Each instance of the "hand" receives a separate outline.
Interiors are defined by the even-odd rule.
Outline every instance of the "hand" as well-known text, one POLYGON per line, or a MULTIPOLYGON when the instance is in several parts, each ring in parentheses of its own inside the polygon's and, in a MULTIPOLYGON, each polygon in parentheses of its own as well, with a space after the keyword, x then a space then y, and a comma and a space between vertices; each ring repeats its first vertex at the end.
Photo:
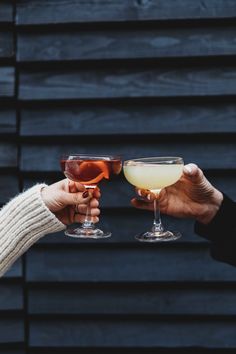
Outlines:
POLYGON ((61 222, 67 225, 76 222, 80 223, 84 221, 88 204, 90 207, 90 214, 94 223, 99 222, 99 217, 100 211, 98 208, 99 204, 100 192, 97 187, 94 191, 90 190, 87 190, 82 184, 65 179, 46 187, 42 188, 41 195, 43 200, 45 204, 49 209, 61 222))
MULTIPOLYGON (((214 217, 222 203, 223 197, 222 193, 212 186, 210 182, 207 180, 202 171, 197 165, 191 163, 185 166, 184 165, 183 174, 180 180, 173 185, 165 188, 160 192, 159 199, 160 209, 162 213, 181 218, 193 218, 204 224, 209 223, 214 217)), ((144 197, 144 200, 140 200, 135 198, 130 201, 136 208, 153 210, 153 201, 156 197, 154 194, 147 190, 139 190, 136 191, 140 196, 144 197)))

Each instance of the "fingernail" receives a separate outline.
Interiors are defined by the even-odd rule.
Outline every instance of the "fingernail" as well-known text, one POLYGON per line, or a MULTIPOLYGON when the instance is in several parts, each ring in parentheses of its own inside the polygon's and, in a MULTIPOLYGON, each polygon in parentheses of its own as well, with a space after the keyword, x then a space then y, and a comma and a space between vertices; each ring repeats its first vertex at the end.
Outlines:
POLYGON ((88 191, 84 191, 86 192, 83 192, 82 196, 83 198, 87 198, 89 196, 89 192, 88 191))
POLYGON ((141 190, 138 190, 138 195, 141 196, 142 196, 142 194, 141 190))
POLYGON ((148 194, 147 197, 148 200, 151 201, 151 194, 148 194))

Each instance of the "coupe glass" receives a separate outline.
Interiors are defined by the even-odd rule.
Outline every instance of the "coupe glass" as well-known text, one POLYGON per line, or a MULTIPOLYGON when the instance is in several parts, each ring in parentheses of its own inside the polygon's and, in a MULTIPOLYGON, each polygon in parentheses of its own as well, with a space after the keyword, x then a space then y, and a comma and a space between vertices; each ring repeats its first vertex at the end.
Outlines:
MULTIPOLYGON (((121 159, 119 156, 105 155, 100 156, 84 154, 73 154, 62 156, 60 163, 61 163, 61 168, 63 172, 67 178, 73 181, 78 182, 84 185, 86 189, 95 189, 99 182, 103 180, 109 180, 113 176, 119 174, 122 168, 121 159)), ((95 224, 91 220, 90 212, 90 208, 88 205, 85 220, 80 227, 70 227, 66 229, 65 234, 68 236, 79 238, 86 238, 95 239, 106 238, 111 236, 111 232, 105 232, 95 227, 95 224)))
POLYGON ((184 163, 183 159, 180 157, 150 157, 146 158, 141 158, 125 161, 123 166, 124 174, 129 183, 141 189, 145 189, 149 190, 156 195, 154 202, 154 221, 151 230, 140 234, 135 237, 137 240, 145 242, 155 242, 170 241, 178 239, 181 235, 180 233, 167 230, 165 230, 161 221, 158 199, 160 193, 162 189, 175 183, 179 180, 182 174, 184 163))

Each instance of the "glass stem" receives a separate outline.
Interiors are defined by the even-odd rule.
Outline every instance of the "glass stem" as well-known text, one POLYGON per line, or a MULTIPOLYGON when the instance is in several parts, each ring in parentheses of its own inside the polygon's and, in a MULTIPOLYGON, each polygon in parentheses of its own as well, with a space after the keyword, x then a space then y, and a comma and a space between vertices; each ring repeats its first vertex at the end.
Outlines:
MULTIPOLYGON (((94 229, 95 226, 93 222, 92 223, 92 219, 90 211, 91 211, 90 202, 89 203, 87 206, 85 219, 82 225, 82 228, 87 229, 94 229)), ((87 189, 89 189, 88 187, 87 189)))
POLYGON ((159 201, 159 194, 157 194, 155 199, 154 200, 154 219, 153 223, 152 232, 162 232, 164 229, 161 220, 160 212, 159 201))

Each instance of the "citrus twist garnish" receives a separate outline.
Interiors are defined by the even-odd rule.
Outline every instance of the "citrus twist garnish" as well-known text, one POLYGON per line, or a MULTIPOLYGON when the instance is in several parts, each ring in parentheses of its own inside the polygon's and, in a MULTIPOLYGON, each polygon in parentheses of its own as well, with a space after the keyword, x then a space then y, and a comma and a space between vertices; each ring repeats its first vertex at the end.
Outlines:
POLYGON ((100 182, 103 178, 108 179, 109 179, 109 170, 106 162, 102 161, 83 161, 80 165, 80 183, 85 184, 96 184, 100 182), (91 174, 86 171, 90 171, 91 169, 91 174), (89 175, 90 179, 88 181, 88 177, 89 175))

